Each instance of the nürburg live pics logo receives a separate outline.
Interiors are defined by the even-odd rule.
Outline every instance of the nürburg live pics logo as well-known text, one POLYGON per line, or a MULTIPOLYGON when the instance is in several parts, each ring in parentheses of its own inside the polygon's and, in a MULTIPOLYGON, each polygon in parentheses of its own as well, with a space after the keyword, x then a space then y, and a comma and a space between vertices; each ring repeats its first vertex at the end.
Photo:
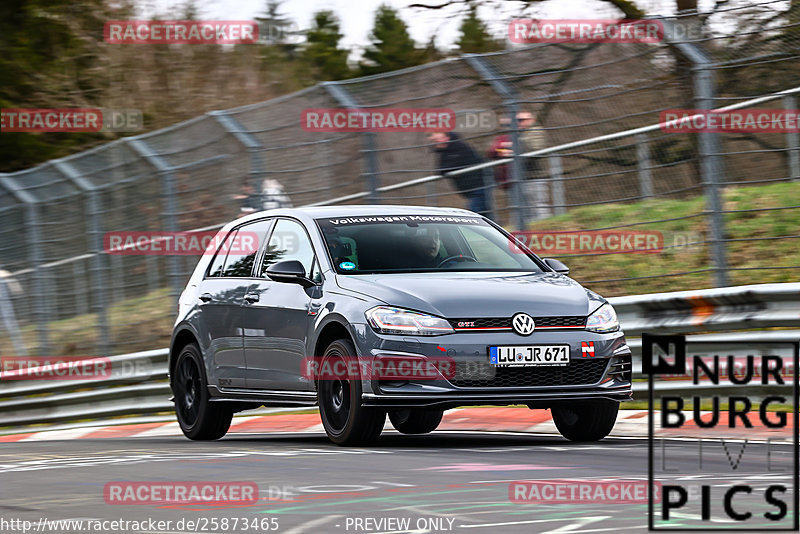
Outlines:
POLYGON ((642 334, 642 371, 648 375, 649 402, 648 465, 649 475, 649 531, 798 531, 798 505, 798 342, 747 342, 745 337, 730 340, 687 342, 684 336, 642 334), (657 501, 652 498, 657 487, 661 498, 657 501))

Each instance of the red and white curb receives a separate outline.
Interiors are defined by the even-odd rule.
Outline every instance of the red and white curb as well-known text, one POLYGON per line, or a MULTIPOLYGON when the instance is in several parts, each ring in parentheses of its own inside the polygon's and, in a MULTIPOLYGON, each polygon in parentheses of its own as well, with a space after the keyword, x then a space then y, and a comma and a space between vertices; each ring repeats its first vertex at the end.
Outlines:
MULTIPOLYGON (((514 407, 452 409, 446 412, 439 430, 509 432, 544 434, 559 434, 548 411, 514 407)), ((38 441, 84 439, 170 437, 182 435, 177 422, 162 422, 121 424, 18 433, 0 436, 0 442, 38 441)), ((229 434, 309 433, 324 433, 319 413, 278 413, 273 415, 240 416, 234 418, 229 434)), ((759 439, 785 437, 792 427, 789 419, 789 428, 771 429, 763 426, 757 418, 751 418, 754 428, 728 428, 726 412, 720 414, 719 428, 699 429, 692 422, 679 429, 660 430, 656 435, 667 437, 715 437, 724 436, 759 439)), ((648 410, 621 410, 611 436, 646 438, 648 430, 648 410)), ((691 413, 686 413, 686 420, 691 422, 691 413)), ((387 421, 386 430, 392 430, 391 424, 387 421)))

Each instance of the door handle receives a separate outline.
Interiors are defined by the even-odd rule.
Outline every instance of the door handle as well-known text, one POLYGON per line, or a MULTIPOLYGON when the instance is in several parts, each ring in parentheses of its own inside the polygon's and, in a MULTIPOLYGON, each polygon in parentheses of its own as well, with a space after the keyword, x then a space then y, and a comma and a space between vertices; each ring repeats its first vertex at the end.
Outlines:
POLYGON ((257 302, 261 299, 258 293, 249 293, 244 296, 244 300, 249 303, 252 303, 257 302))
POLYGON ((199 300, 201 300, 203 302, 208 302, 213 300, 213 298, 211 294, 209 293, 204 293, 199 296, 199 300))

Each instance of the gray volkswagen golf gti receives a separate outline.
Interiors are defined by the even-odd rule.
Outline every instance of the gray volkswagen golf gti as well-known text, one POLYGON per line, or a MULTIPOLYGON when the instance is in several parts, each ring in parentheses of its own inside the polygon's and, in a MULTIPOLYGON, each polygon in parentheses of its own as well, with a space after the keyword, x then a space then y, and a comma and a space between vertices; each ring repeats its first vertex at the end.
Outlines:
POLYGON ((467 405, 526 405, 532 409, 550 409, 557 428, 569 440, 592 441, 606 437, 615 423, 619 402, 631 398, 631 355, 613 308, 604 299, 566 276, 568 269, 556 259, 540 259, 492 221, 462 209, 397 206, 340 206, 258 212, 226 224, 197 266, 179 300, 179 312, 171 341, 169 371, 177 416, 185 436, 197 440, 219 439, 227 432, 234 412, 265 406, 318 406, 328 438, 339 444, 364 444, 379 437, 387 416, 400 433, 419 434, 434 431, 446 409, 467 405))

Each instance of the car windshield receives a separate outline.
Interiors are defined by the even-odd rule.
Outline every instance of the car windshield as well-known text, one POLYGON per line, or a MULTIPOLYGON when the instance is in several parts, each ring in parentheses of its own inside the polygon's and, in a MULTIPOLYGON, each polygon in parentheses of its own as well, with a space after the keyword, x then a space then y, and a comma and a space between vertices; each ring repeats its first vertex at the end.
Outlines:
POLYGON ((397 216, 347 217, 317 219, 336 271, 341 274, 356 274, 455 271, 502 271, 543 272, 533 256, 516 247, 511 239, 482 218, 461 216, 401 215, 397 216))

